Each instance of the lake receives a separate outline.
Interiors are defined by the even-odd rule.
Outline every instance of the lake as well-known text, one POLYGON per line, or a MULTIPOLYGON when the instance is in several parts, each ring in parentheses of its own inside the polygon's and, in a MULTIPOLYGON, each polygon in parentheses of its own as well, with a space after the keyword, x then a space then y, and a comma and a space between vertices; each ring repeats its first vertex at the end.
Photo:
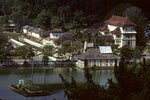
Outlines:
MULTIPOLYGON (((25 97, 15 92, 8 88, 8 86, 14 84, 18 84, 19 80, 19 79, 30 80, 32 79, 32 68, 30 67, 8 67, 4 68, 0 68, 0 97, 1 99, 10 100, 53 100, 54 98, 57 100, 67 100, 64 98, 64 94, 63 89, 55 90, 53 94, 49 96, 33 97, 25 97)), ((61 80, 58 75, 59 73, 63 75, 65 79, 70 80, 72 76, 73 77, 74 77, 76 81, 81 83, 86 81, 85 77, 84 76, 84 71, 80 69, 78 69, 74 67, 34 67, 33 73, 33 82, 37 84, 43 84, 44 82, 44 77, 45 79, 45 83, 48 84, 60 84, 62 83, 61 80), (45 69, 46 71, 43 70, 45 69), (44 73, 45 71, 45 75, 44 73)), ((96 83, 102 85, 106 85, 107 81, 108 78, 112 78, 114 81, 114 75, 113 71, 109 70, 91 70, 92 76, 93 74, 93 79, 95 82, 96 83)))

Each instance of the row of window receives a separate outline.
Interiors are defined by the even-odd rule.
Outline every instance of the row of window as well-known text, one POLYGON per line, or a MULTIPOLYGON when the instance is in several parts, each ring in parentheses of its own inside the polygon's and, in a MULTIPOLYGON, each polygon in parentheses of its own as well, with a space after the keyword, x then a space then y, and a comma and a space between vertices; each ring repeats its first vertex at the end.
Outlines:
POLYGON ((94 64, 88 64, 91 66, 114 66, 111 62, 111 64, 104 63, 106 64, 96 64, 92 63, 94 64))
POLYGON ((126 31, 134 31, 134 28, 132 27, 123 27, 123 30, 126 31))
POLYGON ((115 60, 111 59, 105 59, 101 60, 103 59, 100 59, 96 60, 88 60, 89 63, 94 62, 92 63, 100 62, 100 63, 104 62, 108 63, 109 62, 113 62, 115 60))

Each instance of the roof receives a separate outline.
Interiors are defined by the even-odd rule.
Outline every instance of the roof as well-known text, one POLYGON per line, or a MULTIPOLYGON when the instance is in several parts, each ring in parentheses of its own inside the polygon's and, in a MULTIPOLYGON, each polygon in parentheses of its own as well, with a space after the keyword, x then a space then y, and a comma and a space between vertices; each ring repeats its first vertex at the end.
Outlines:
POLYGON ((23 25, 23 29, 27 29, 32 26, 28 25, 25 25, 24 27, 23 25))
POLYGON ((24 27, 23 25, 23 28, 28 30, 29 31, 42 35, 49 35, 49 31, 46 31, 42 29, 34 27, 29 25, 25 25, 24 27))
POLYGON ((50 33, 64 33, 64 31, 60 28, 56 28, 52 30, 50 30, 50 33))
POLYGON ((105 25, 99 28, 99 31, 109 31, 108 25, 106 23, 105 25))
POLYGON ((117 35, 121 34, 121 32, 120 27, 118 27, 114 30, 110 32, 113 34, 117 34, 115 35, 119 34, 117 35))
POLYGON ((115 55, 111 53, 100 53, 99 49, 97 48, 91 48, 89 49, 84 53, 78 56, 79 59, 119 59, 119 56, 115 55))
POLYGON ((121 26, 122 27, 128 25, 136 26, 136 24, 135 24, 128 19, 127 17, 117 16, 113 16, 108 20, 103 23, 117 26, 121 26))

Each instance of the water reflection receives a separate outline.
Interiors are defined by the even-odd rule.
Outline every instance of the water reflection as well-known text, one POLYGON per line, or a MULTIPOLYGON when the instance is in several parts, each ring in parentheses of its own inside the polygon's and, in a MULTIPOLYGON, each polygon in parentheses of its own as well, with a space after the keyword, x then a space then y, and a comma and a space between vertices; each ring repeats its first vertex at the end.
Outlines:
MULTIPOLYGON (((17 84, 19 79, 30 80, 31 78, 31 67, 24 68, 22 67, 10 67, 8 68, 1 68, 0 71, 0 98, 5 99, 16 99, 21 100, 19 99, 28 100, 49 100, 54 98, 54 97, 58 100, 62 100, 63 96, 64 98, 63 90, 55 91, 55 94, 51 95, 52 96, 38 97, 29 97, 27 98, 12 91, 8 88, 8 85, 13 84, 17 84)), ((41 84, 45 83, 48 84, 60 84, 62 83, 58 75, 59 73, 63 75, 65 79, 70 80, 72 76, 73 77, 76 78, 74 79, 81 83, 86 81, 84 75, 84 71, 79 69, 67 67, 63 68, 59 67, 39 67, 34 67, 34 72, 33 79, 34 83, 41 84), (44 70, 45 68, 45 72, 44 70)), ((107 81, 108 78, 112 78, 114 81, 114 78, 113 71, 103 70, 93 70, 91 72, 93 76, 93 80, 98 84, 105 85, 107 81)))

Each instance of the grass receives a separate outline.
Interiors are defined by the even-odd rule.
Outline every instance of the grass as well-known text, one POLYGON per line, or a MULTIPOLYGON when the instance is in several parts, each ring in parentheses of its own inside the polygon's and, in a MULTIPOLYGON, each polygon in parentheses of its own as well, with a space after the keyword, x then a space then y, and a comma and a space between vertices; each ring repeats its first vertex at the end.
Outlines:
POLYGON ((16 40, 18 40, 18 37, 21 36, 19 33, 7 32, 3 33, 7 36, 6 37, 10 36, 12 38, 16 40))
POLYGON ((150 53, 150 46, 147 46, 144 48, 144 52, 149 53, 150 53))
MULTIPOLYGON (((23 58, 21 56, 20 56, 11 56, 11 59, 14 60, 19 60, 23 58)), ((23 60, 24 60, 25 59, 23 59, 23 60)))
POLYGON ((43 89, 43 90, 48 91, 52 91, 65 88, 64 84, 39 84, 37 85, 43 89))
POLYGON ((38 90, 39 91, 43 89, 41 88, 37 85, 25 84, 24 84, 20 86, 23 87, 31 91, 37 91, 38 90))

